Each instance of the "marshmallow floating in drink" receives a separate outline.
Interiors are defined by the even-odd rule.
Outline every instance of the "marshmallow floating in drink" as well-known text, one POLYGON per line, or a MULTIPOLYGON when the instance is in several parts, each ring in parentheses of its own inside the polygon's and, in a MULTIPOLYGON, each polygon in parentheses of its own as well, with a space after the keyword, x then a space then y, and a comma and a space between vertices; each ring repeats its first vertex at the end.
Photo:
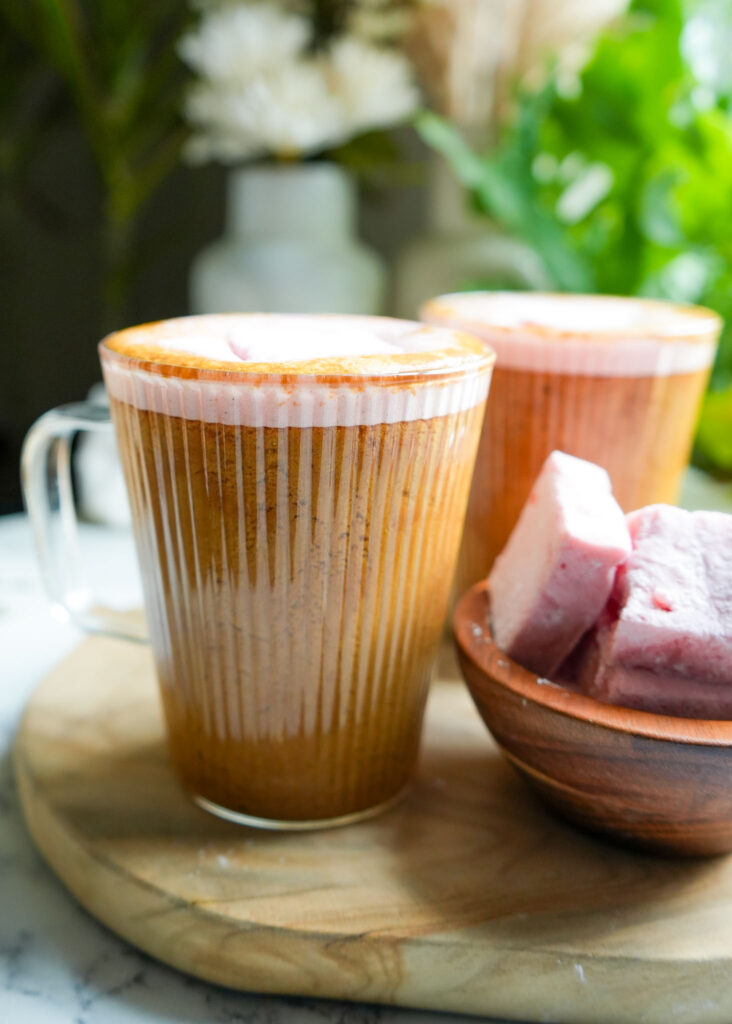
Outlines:
POLYGON ((732 719, 732 516, 716 512, 690 512, 666 505, 652 505, 623 517, 611 494, 608 476, 598 467, 555 451, 546 462, 508 542, 489 576, 493 635, 497 645, 512 658, 542 676, 573 677, 583 692, 604 702, 684 717, 732 719))
POLYGON ((552 676, 594 622, 610 597, 617 566, 626 559, 631 549, 631 539, 622 510, 614 499, 606 470, 556 450, 548 457, 506 545, 490 573, 493 636, 499 647, 521 664, 542 676, 552 676))

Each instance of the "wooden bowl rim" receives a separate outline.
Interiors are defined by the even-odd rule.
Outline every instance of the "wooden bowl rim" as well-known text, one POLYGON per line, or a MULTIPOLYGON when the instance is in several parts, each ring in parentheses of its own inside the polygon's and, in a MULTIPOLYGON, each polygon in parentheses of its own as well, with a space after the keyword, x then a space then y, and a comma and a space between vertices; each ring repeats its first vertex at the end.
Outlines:
MULTIPOLYGON (((617 732, 661 741, 717 747, 732 745, 732 721, 722 720, 690 719, 663 715, 604 703, 546 680, 540 682, 539 677, 514 661, 498 648, 489 630, 489 582, 485 580, 471 587, 460 599, 453 615, 453 631, 456 644, 463 656, 471 662, 479 673, 489 681, 525 700, 581 722, 617 732)), ((465 678, 472 693, 473 687, 465 678)))

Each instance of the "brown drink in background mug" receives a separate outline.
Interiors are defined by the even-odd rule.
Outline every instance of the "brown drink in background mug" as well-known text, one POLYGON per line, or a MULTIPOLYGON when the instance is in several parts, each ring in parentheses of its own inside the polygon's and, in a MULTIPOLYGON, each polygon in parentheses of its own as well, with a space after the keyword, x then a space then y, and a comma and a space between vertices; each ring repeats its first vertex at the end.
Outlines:
MULTIPOLYGON (((294 829, 356 820, 389 804, 406 787, 416 760, 427 687, 444 619, 494 357, 478 340, 450 331, 384 318, 241 315, 184 318, 120 331, 101 342, 100 354, 130 500, 150 633, 175 768, 192 797, 207 810, 247 824, 294 829)), ((49 413, 29 434, 25 463, 27 499, 37 534, 44 536, 47 496, 42 479, 54 440, 86 424, 77 412, 69 418, 49 413)))
POLYGON ((428 302, 420 312, 424 322, 463 329, 481 337, 498 355, 475 470, 455 584, 456 596, 487 575, 496 556, 503 547, 546 457, 555 449, 598 463, 608 469, 616 498, 626 512, 653 503, 675 503, 690 452, 699 405, 707 383, 721 327, 719 316, 704 308, 644 299, 589 295, 477 292, 442 296, 428 302))

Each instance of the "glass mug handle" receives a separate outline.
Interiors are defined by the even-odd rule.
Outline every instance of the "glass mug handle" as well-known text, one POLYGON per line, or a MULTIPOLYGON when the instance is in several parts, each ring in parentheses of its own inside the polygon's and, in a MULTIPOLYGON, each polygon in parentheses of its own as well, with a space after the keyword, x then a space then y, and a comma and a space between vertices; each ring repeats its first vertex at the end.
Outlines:
POLYGON ((146 643, 149 637, 143 623, 136 623, 128 613, 106 608, 95 604, 82 572, 78 543, 78 524, 74 500, 71 471, 71 446, 74 436, 80 432, 112 432, 112 425, 108 411, 91 402, 80 402, 59 407, 44 414, 30 429, 24 442, 21 460, 22 485, 44 583, 53 604, 64 611, 72 621, 86 631, 146 643))

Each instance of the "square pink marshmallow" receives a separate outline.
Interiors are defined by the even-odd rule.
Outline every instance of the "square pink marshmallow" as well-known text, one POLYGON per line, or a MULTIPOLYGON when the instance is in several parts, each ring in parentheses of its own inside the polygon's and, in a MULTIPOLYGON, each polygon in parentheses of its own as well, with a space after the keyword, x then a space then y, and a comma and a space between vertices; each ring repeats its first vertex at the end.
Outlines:
POLYGON ((498 646, 516 661, 540 675, 550 678, 601 613, 611 592, 617 567, 630 554, 631 540, 623 513, 613 496, 608 472, 596 465, 555 450, 547 458, 510 537, 489 574, 493 636, 498 646))
POLYGON ((653 505, 627 516, 634 551, 618 572, 609 604, 591 638, 580 675, 583 691, 603 701, 683 717, 732 718, 732 516, 718 512, 692 512, 666 505, 653 505))

